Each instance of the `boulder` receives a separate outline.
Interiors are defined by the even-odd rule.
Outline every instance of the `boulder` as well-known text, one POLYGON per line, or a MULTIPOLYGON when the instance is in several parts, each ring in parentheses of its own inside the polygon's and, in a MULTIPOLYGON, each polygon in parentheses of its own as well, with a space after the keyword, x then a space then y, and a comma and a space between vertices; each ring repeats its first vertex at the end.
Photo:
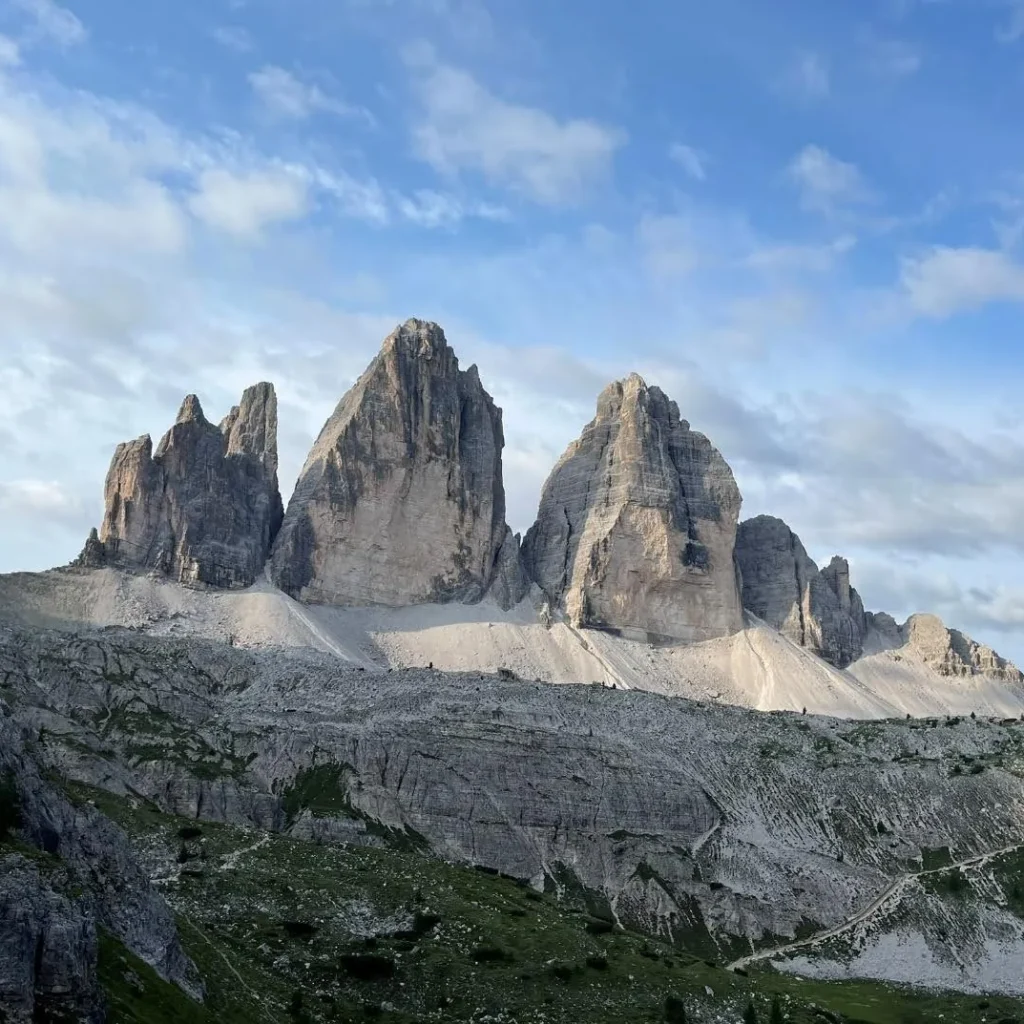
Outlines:
POLYGON ((225 588, 250 586, 261 574, 283 514, 277 479, 277 406, 273 385, 262 383, 248 389, 218 428, 206 420, 197 396, 186 397, 174 425, 154 452, 149 435, 117 446, 106 481, 104 519, 99 531, 93 530, 78 561, 86 566, 112 565, 156 570, 185 583, 203 583, 225 588))
POLYGON ((271 573, 278 586, 300 601, 326 604, 403 606, 434 602, 477 602, 487 594, 501 565, 511 585, 501 591, 506 604, 522 598, 522 588, 514 580, 516 556, 506 524, 501 455, 504 443, 501 412, 483 387, 475 365, 463 372, 439 325, 410 319, 386 339, 380 352, 341 402, 322 430, 302 470, 272 555, 271 573))
POLYGON ((609 386, 599 397, 596 417, 563 455, 544 486, 537 521, 523 542, 526 568, 554 606, 560 606, 574 625, 610 629, 639 639, 698 641, 734 633, 742 628, 742 611, 733 553, 741 496, 729 466, 709 441, 680 418, 678 406, 636 374, 609 386))

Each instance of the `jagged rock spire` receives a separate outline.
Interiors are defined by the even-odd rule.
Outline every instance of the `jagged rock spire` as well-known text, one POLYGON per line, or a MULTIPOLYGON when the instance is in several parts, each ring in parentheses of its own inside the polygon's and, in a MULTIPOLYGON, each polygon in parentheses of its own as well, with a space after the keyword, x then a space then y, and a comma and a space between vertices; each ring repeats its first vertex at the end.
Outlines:
POLYGON ((106 565, 155 569, 184 582, 200 582, 224 587, 249 586, 260 575, 283 516, 277 478, 277 412, 274 388, 264 382, 246 390, 241 401, 219 428, 207 422, 197 396, 186 396, 176 420, 154 453, 149 435, 117 446, 106 481, 104 519, 99 531, 93 530, 78 561, 85 566, 106 565))
POLYGON ((740 524, 737 538, 736 557, 742 579, 744 607, 797 643, 813 651, 842 669, 861 656, 867 626, 863 605, 857 592, 851 587, 848 561, 838 556, 821 572, 808 555, 799 538, 780 518, 759 516, 740 524))

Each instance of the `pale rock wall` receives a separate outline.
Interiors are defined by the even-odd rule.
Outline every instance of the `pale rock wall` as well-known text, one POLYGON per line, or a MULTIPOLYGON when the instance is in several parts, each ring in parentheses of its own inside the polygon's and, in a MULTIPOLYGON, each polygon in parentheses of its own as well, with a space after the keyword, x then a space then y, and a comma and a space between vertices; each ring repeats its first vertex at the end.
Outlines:
POLYGON ((631 636, 698 641, 734 633, 742 628, 742 613, 733 550, 741 498, 730 468, 704 435, 692 431, 673 401, 635 375, 609 386, 599 397, 596 417, 562 456, 544 487, 537 521, 524 541, 524 558, 528 571, 554 604, 560 604, 574 625, 614 629, 631 636))

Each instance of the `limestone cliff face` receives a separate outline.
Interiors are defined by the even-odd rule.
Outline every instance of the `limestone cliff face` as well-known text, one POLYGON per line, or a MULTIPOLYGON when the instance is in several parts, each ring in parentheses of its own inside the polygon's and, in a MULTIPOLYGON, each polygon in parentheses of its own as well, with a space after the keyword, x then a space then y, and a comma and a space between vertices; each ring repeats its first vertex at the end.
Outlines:
POLYGON ((277 405, 273 386, 264 382, 248 389, 219 427, 207 422, 197 397, 187 396, 175 422, 154 453, 149 435, 117 446, 106 481, 104 518, 100 530, 91 533, 79 562, 91 566, 107 564, 155 569, 181 581, 225 587, 250 586, 261 573, 283 515, 277 479, 277 405))
POLYGON ((918 614, 909 618, 899 631, 903 642, 920 656, 929 666, 942 675, 953 677, 966 677, 981 675, 1015 684, 1024 683, 1024 676, 1017 666, 1003 658, 990 648, 976 642, 960 631, 947 628, 936 615, 918 614))
MULTIPOLYGON (((501 413, 483 387, 475 365, 463 372, 439 325, 410 319, 386 339, 381 351, 327 421, 302 470, 273 553, 271 569, 274 581, 290 595, 307 602, 346 605, 379 604, 397 606, 440 601, 478 602, 502 573, 498 588, 518 566, 517 544, 507 531, 500 456, 504 443, 501 413)), ((513 604, 524 595, 518 580, 510 580, 504 600, 513 604)))
POLYGON ((599 397, 597 415, 561 458, 544 487, 537 521, 524 541, 524 560, 532 577, 575 625, 615 629, 630 635, 697 641, 729 634, 742 629, 742 611, 733 554, 741 497, 730 468, 706 437, 691 430, 675 403, 635 374, 608 387, 599 397))
POLYGON ((782 520, 768 516, 760 516, 740 524, 736 544, 736 557, 742 579, 744 607, 797 643, 813 651, 841 669, 861 656, 867 626, 863 604, 855 589, 851 588, 848 562, 838 556, 820 572, 798 538, 782 520))

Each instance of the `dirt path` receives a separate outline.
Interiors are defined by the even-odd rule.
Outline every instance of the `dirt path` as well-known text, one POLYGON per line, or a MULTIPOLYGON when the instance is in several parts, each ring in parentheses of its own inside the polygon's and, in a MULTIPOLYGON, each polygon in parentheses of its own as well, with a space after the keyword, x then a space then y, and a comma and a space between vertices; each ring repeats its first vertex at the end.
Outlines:
POLYGON ((866 907, 838 925, 801 940, 757 952, 739 959, 726 966, 728 970, 742 969, 753 963, 785 955, 796 950, 812 948, 828 940, 844 934, 874 916, 890 899, 899 894, 912 882, 927 876, 940 874, 959 868, 968 868, 981 866, 993 858, 1024 849, 1024 843, 1019 843, 951 863, 942 867, 906 874, 897 879, 866 907))
POLYGON ((225 856, 218 870, 224 871, 236 868, 239 860, 242 856, 256 851, 269 843, 271 835, 267 834, 250 846, 235 851, 225 856))

